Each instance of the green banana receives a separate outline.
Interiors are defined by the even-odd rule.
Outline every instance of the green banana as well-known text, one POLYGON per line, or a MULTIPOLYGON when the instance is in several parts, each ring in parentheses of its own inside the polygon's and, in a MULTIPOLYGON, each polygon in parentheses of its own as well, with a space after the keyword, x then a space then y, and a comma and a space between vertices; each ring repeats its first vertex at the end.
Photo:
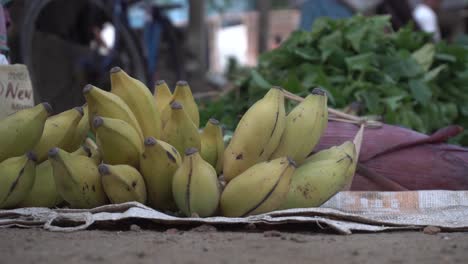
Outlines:
POLYGON ((53 170, 53 175, 57 190, 60 195, 65 201, 69 203, 72 208, 92 208, 106 204, 108 201, 103 189, 98 168, 94 160, 88 157, 77 155, 73 155, 59 148, 52 148, 48 153, 53 170))
POLYGON ((278 209, 285 200, 290 186, 291 178, 295 170, 295 163, 289 157, 284 157, 273 160, 259 163, 249 168, 229 182, 221 195, 220 207, 223 215, 229 217, 241 217, 269 212, 278 209))
POLYGON ((83 111, 81 107, 77 107, 72 109, 68 110, 54 116, 50 117, 46 120, 42 136, 38 144, 34 147, 33 152, 36 153, 38 161, 40 163, 47 160, 47 154, 48 150, 54 147, 58 147, 63 149, 67 151, 73 151, 72 146, 72 142, 75 131, 78 124, 83 115, 83 111))
POLYGON ((25 155, 9 158, 0 163, 0 208, 13 208, 19 204, 22 200, 26 198, 33 185, 35 176, 36 156, 31 152, 29 152, 25 155))
POLYGON ((338 147, 323 154, 317 153, 323 157, 319 157, 315 160, 309 161, 300 166, 296 171, 293 176, 290 189, 288 193, 286 201, 282 204, 281 209, 316 207, 327 201, 327 200, 345 187, 348 181, 349 170, 353 162, 356 157, 354 149, 354 145, 352 145, 352 154, 347 153, 348 147, 345 150, 338 147))
POLYGON ((87 136, 89 131, 90 131, 89 122, 89 116, 88 105, 86 104, 82 107, 83 111, 83 115, 80 120, 78 124, 72 137, 71 149, 76 149, 83 143, 87 136))
POLYGON ((43 103, 31 108, 21 110, 8 116, 0 121, 0 146, 0 162, 8 158, 22 155, 33 148, 39 141, 42 135, 46 120, 52 112, 51 106, 47 103, 43 103))
POLYGON ((201 155, 203 159, 209 163, 215 168, 218 175, 221 173, 223 164, 224 146, 223 136, 223 132, 218 120, 212 118, 208 120, 208 121, 204 129, 200 134, 201 144, 201 155))
POLYGON ((162 113, 164 108, 169 104, 172 98, 172 93, 167 84, 164 80, 160 80, 156 82, 154 93, 154 98, 156 102, 156 106, 159 112, 162 113))
POLYGON ((327 98, 325 92, 319 89, 314 89, 312 93, 306 97, 304 101, 297 105, 287 116, 285 129, 278 146, 271 156, 271 159, 287 156, 291 157, 298 165, 301 165, 309 153, 311 152, 318 142, 326 127, 325 125, 328 121, 327 98))
POLYGON ((140 171, 146 182, 147 192, 148 197, 147 201, 149 206, 156 209, 171 210, 176 208, 173 197, 172 190, 172 181, 174 173, 179 167, 181 163, 181 158, 178 151, 174 147, 167 143, 156 139, 151 136, 144 141, 144 150, 140 158, 140 171))
POLYGON ((188 116, 183 107, 179 102, 175 101, 171 103, 170 108, 171 109, 170 116, 164 128, 163 127, 162 140, 175 147, 179 153, 184 153, 186 149, 193 147, 199 149, 201 148, 200 136, 198 130, 188 116))
POLYGON ((284 96, 280 87, 272 87, 264 97, 251 106, 241 119, 236 128, 232 138, 224 154, 223 170, 224 178, 229 181, 253 165, 259 162, 266 161, 278 146, 285 127, 286 121, 284 102, 284 96))
POLYGON ((220 189, 218 183, 217 175, 215 169, 208 163, 201 158, 196 148, 190 148, 185 152, 185 156, 181 165, 174 174, 172 189, 175 202, 179 209, 187 216, 194 216, 207 217, 213 215, 216 211, 218 207, 220 195, 220 189))
POLYGON ((122 164, 126 164, 138 168, 139 164, 139 158, 143 148, 143 142, 139 141, 139 137, 138 134, 132 126, 122 120, 97 116, 94 116, 93 126, 96 131, 96 137, 97 145, 102 154, 102 158, 105 163, 113 165, 122 164))
POLYGON ((104 190, 111 203, 115 203, 115 204, 135 201, 144 204, 146 201, 147 196, 145 183, 141 174, 134 168, 128 165, 114 165, 100 164, 98 168, 102 178, 101 179, 104 190))
POLYGON ((126 122, 132 126, 138 133, 141 143, 144 139, 142 131, 135 116, 127 104, 118 96, 112 93, 103 90, 88 84, 83 90, 83 93, 86 99, 88 106, 89 124, 93 132, 96 132, 92 124, 95 116, 98 116, 110 118, 120 119, 126 122))
POLYGON ((134 114, 142 131, 145 138, 151 136, 156 138, 160 138, 161 132, 161 117, 153 97, 149 89, 140 81, 129 76, 125 71, 118 67, 113 67, 110 72, 111 82, 111 92, 118 96, 127 104, 134 114))
MULTIPOLYGON (((200 120, 198 107, 192 94, 191 89, 186 81, 178 81, 172 97, 170 102, 176 101, 180 103, 198 130, 200 120)), ((171 110, 170 107, 170 103, 162 110, 162 118, 163 128, 167 122, 170 118, 170 114, 171 110)))

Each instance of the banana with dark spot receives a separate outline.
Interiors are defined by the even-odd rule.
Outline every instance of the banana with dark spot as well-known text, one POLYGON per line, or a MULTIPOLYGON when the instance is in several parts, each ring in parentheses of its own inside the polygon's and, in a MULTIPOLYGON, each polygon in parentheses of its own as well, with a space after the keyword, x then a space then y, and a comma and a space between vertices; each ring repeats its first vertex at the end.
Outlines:
POLYGON ((29 152, 25 155, 16 157, 12 157, 0 162, 0 208, 15 208, 22 200, 26 198, 33 185, 35 177, 36 157, 32 152, 29 152))
POLYGON ((259 163, 251 167, 230 181, 226 186, 221 195, 220 206, 222 214, 228 217, 242 217, 270 212, 278 209, 285 200, 290 186, 291 178, 295 170, 295 163, 289 157, 284 157, 273 160, 259 163))
POLYGON ((157 209, 168 210, 172 210, 176 209, 172 191, 172 182, 174 173, 179 167, 181 163, 181 158, 179 152, 174 147, 167 143, 149 136, 144 143, 144 149, 140 159, 140 171, 145 180, 147 191, 147 202, 150 207, 157 209))
POLYGON ((235 130, 232 138, 224 153, 223 172, 225 180, 229 181, 246 170, 254 164, 268 160, 273 152, 278 146, 285 127, 286 121, 284 102, 284 96, 280 87, 272 87, 264 97, 251 106, 241 119, 235 130))
POLYGON ((194 216, 205 217, 212 216, 216 211, 218 207, 220 195, 220 190, 215 169, 207 162, 202 159, 197 149, 195 148, 190 148, 185 151, 185 156, 181 165, 174 175, 173 180, 173 194, 177 207, 187 216, 194 216))
POLYGON ((104 190, 111 203, 115 204, 134 201, 144 204, 146 202, 147 196, 145 182, 139 171, 128 165, 114 165, 100 164, 98 168, 99 172, 101 175, 101 179, 104 190))
POLYGON ((224 149, 223 133, 222 129, 218 120, 210 118, 207 123, 200 135, 201 141, 201 149, 200 153, 203 159, 209 163, 215 168, 218 176, 222 170, 223 163, 224 149))

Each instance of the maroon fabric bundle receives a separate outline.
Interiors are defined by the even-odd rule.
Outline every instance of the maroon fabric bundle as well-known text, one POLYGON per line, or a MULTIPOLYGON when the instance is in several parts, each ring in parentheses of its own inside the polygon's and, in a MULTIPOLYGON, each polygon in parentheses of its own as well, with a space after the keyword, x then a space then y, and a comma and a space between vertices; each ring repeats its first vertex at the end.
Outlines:
MULTIPOLYGON (((451 126, 444 128, 429 136, 404 128, 388 125, 378 128, 365 128, 357 171, 350 190, 391 191, 440 189, 449 190, 468 190, 468 148, 461 147, 444 143, 447 139, 456 135, 463 130, 457 126, 451 126)), ((316 151, 340 144, 347 140, 352 140, 359 129, 357 125, 346 123, 329 121, 327 129, 318 146, 316 151)))

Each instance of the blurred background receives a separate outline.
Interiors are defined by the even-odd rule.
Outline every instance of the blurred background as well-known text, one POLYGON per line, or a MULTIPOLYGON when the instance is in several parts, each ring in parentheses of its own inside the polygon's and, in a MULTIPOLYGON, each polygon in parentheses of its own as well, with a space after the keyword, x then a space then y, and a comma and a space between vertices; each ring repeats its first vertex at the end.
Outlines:
MULTIPOLYGON (((108 70, 118 65, 135 77, 143 81, 152 91, 156 80, 165 79, 172 89, 177 80, 188 80, 196 97, 202 105, 202 120, 214 115, 230 128, 234 126, 238 117, 251 101, 257 99, 265 91, 253 89, 265 85, 280 85, 302 95, 313 86, 323 86, 330 94, 332 106, 358 114, 368 114, 383 115, 385 121, 402 125, 427 133, 443 125, 459 122, 460 117, 468 116, 468 107, 437 97, 431 79, 423 79, 431 91, 430 98, 455 104, 434 111, 449 113, 447 118, 431 126, 419 124, 426 119, 416 120, 427 102, 417 100, 426 88, 418 82, 404 89, 418 94, 409 95, 408 104, 415 113, 399 119, 387 115, 389 109, 377 109, 368 103, 371 92, 365 95, 348 91, 346 100, 333 100, 334 91, 322 81, 297 78, 288 83, 277 83, 261 68, 262 58, 278 50, 290 39, 293 32, 309 32, 309 38, 319 38, 313 33, 313 27, 324 23, 321 17, 336 19, 350 19, 363 16, 390 15, 384 34, 401 32, 400 37, 406 37, 405 43, 422 43, 407 48, 407 52, 414 52, 427 43, 435 43, 435 52, 430 54, 434 67, 442 65, 440 52, 443 47, 436 43, 456 43, 457 47, 465 47, 468 22, 467 0, 455 0, 273 0, 239 1, 228 0, 2 0, 1 24, 5 25, 0 31, 1 50, 9 64, 22 63, 27 65, 33 84, 36 102, 50 101, 58 112, 85 103, 81 90, 88 82, 104 89, 110 89, 108 70)), ((308 64, 326 66, 331 63, 322 55, 319 63, 310 58, 308 64)), ((456 70, 464 73, 466 61, 461 61, 456 70)), ((367 27, 363 19, 354 29, 358 35, 360 26, 367 27)), ((454 88, 465 96, 466 86, 454 88)), ((392 97, 392 106, 402 100, 392 97)), ((316 74, 318 70, 312 67, 308 73, 316 74)), ((354 55, 356 55, 356 42, 352 42, 354 55)), ((333 29, 334 23, 328 22, 327 27, 333 29)), ((347 76, 352 79, 358 78, 348 72, 347 76)), ((324 70, 328 77, 335 74, 324 70)), ((342 58, 352 55, 343 52, 342 58)), ((440 66, 436 75, 444 71, 440 66)), ((408 82, 402 76, 401 83, 408 82)), ((398 107, 390 110, 398 111, 398 107)))

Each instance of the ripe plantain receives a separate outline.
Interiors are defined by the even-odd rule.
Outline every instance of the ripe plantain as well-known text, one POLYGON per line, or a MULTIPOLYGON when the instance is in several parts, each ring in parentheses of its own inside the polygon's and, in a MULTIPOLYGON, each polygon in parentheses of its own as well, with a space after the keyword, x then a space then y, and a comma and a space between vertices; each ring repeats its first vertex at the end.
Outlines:
POLYGON ((78 124, 83 115, 83 111, 81 107, 76 107, 51 117, 46 120, 42 136, 38 144, 34 147, 33 151, 36 153, 38 161, 40 163, 47 160, 47 154, 48 150, 54 147, 62 148, 67 151, 71 151, 75 150, 72 145, 72 140, 78 124))
POLYGON ((200 136, 201 140, 201 153, 202 158, 213 166, 216 170, 217 174, 220 174, 222 170, 223 162, 224 149, 223 132, 218 120, 211 118, 207 123, 205 127, 200 136))
POLYGON ((95 116, 94 119, 93 126, 96 131, 96 135, 97 145, 102 154, 102 158, 105 163, 113 165, 122 164, 126 164, 138 168, 140 155, 142 152, 143 142, 139 141, 139 137, 138 134, 132 126, 122 120, 97 116, 95 116))
POLYGON ((156 209, 171 210, 176 208, 172 192, 172 182, 174 173, 179 167, 181 163, 181 158, 178 151, 174 147, 167 143, 149 136, 144 143, 144 150, 140 158, 140 171, 145 180, 147 189, 148 200, 147 198, 148 205, 156 209))
POLYGON ((89 125, 94 133, 96 131, 92 125, 95 116, 98 116, 110 118, 120 119, 126 122, 132 126, 138 133, 141 143, 144 139, 142 131, 135 116, 127 104, 118 96, 112 93, 103 90, 88 84, 83 90, 84 95, 88 104, 89 125))
POLYGON ((73 155, 59 148, 53 148, 48 153, 53 170, 53 174, 57 190, 60 195, 65 201, 69 203, 72 208, 92 208, 106 204, 108 201, 103 189, 98 168, 94 160, 88 157, 77 155, 73 155))
POLYGON ((297 105, 287 116, 285 129, 278 146, 270 158, 273 159, 285 156, 290 156, 298 165, 302 164, 306 157, 311 152, 318 142, 326 127, 326 124, 328 120, 327 99, 324 91, 319 89, 314 89, 312 93, 306 97, 304 101, 297 105))
POLYGON ((52 112, 51 106, 47 103, 43 103, 31 108, 21 110, 8 116, 0 121, 0 162, 8 158, 22 155, 27 151, 31 150, 39 141, 42 135, 46 120, 52 112))
POLYGON ((24 199, 26 198, 33 185, 35 176, 36 157, 31 151, 26 154, 21 156, 9 158, 0 163, 0 208, 13 208, 24 199))
POLYGON ((354 144, 346 144, 343 148, 337 147, 332 147, 332 149, 318 152, 316 158, 308 161, 299 167, 294 174, 292 180, 290 189, 286 200, 281 207, 283 209, 298 208, 317 207, 324 203, 331 197, 344 188, 348 182, 350 169, 356 156, 354 144))
POLYGON ((147 196, 145 183, 141 174, 134 168, 128 165, 113 165, 101 164, 98 168, 99 172, 101 175, 101 179, 104 190, 111 203, 115 203, 115 204, 134 201, 145 204, 147 196))
POLYGON ((175 173, 173 179, 173 183, 172 187, 174 199, 179 209, 187 216, 194 216, 207 217, 213 215, 216 211, 218 207, 220 195, 220 191, 218 183, 216 171, 212 166, 201 158, 196 148, 189 148, 185 153, 184 159, 181 165, 175 173))
POLYGON ((161 134, 161 117, 153 97, 149 89, 140 81, 129 76, 125 71, 118 67, 113 67, 110 72, 111 82, 111 93, 113 93, 120 97, 129 107, 134 114, 145 138, 151 136, 159 138, 161 134))
POLYGON ((223 215, 229 217, 241 217, 269 212, 278 209, 285 200, 290 186, 291 178, 295 170, 295 163, 290 158, 284 157, 273 160, 259 163, 251 167, 230 181, 226 186, 221 196, 220 206, 223 215))
POLYGON ((164 108, 162 112, 162 119, 163 127, 165 126, 170 117, 170 103, 176 101, 180 103, 183 107, 190 118, 197 128, 199 128, 199 122, 200 120, 198 107, 196 103, 190 88, 186 81, 178 81, 169 105, 164 108))
POLYGON ((224 178, 229 181, 253 165, 262 161, 266 161, 277 147, 279 143, 285 127, 286 121, 284 102, 284 96, 280 88, 274 86, 265 96, 248 109, 237 126, 230 142, 225 151, 223 169, 224 178))
POLYGON ((71 149, 76 149, 83 143, 87 136, 89 131, 90 131, 89 122, 89 116, 88 105, 86 104, 82 107, 83 111, 83 115, 80 120, 73 134, 72 138, 71 149))
POLYGON ((184 153, 186 149, 193 147, 199 149, 201 148, 200 136, 197 128, 193 123, 190 118, 185 111, 182 105, 175 101, 170 104, 170 115, 166 125, 163 129, 162 140, 168 143, 176 148, 179 153, 184 153))
POLYGON ((154 93, 154 98, 156 102, 156 106, 159 112, 162 113, 164 108, 169 105, 170 102, 172 98, 172 93, 167 84, 164 80, 160 80, 156 82, 154 93))

